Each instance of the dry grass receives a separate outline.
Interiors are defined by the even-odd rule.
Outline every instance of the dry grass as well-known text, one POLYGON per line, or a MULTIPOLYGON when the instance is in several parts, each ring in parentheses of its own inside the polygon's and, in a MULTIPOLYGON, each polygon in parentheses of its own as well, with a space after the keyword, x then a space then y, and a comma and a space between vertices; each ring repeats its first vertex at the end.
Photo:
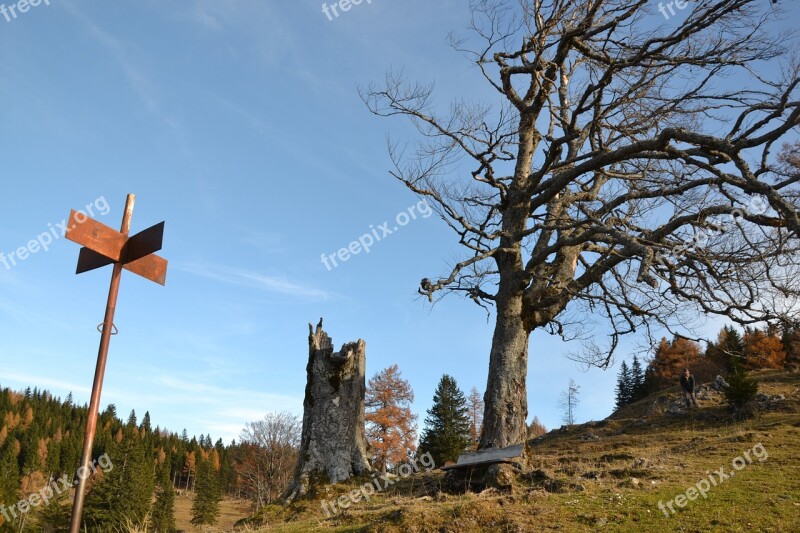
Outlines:
POLYGON ((250 502, 228 498, 223 499, 220 505, 220 514, 219 519, 216 525, 212 527, 206 526, 199 528, 191 524, 191 509, 194 497, 193 493, 186 493, 175 497, 175 514, 176 528, 178 531, 193 532, 205 532, 212 533, 232 531, 236 522, 244 517, 248 517, 252 510, 252 506, 250 502))
MULTIPOLYGON (((766 412, 746 421, 734 421, 716 396, 701 402, 702 408, 687 416, 665 415, 660 409, 677 391, 668 390, 656 396, 628 407, 605 421, 580 425, 565 431, 554 431, 531 442, 531 469, 537 474, 519 477, 511 492, 503 493, 494 490, 458 495, 442 493, 443 475, 438 472, 414 476, 367 502, 358 502, 334 518, 325 518, 319 499, 299 502, 287 507, 269 506, 260 516, 267 531, 290 533, 305 531, 455 532, 504 531, 643 531, 662 532, 685 531, 800 531, 800 375, 771 371, 757 374, 763 392, 786 396, 779 410, 766 412), (658 501, 669 501, 721 467, 732 472, 731 461, 760 442, 770 455, 764 462, 755 462, 709 491, 707 498, 692 501, 668 518, 659 510, 658 501)), ((359 486, 357 482, 325 488, 324 499, 332 499, 359 486)))

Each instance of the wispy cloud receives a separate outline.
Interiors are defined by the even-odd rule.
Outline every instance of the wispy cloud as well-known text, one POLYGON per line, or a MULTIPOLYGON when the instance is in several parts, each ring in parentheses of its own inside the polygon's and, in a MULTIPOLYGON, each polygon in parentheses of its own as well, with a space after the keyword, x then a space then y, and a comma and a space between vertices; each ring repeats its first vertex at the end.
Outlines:
POLYGON ((3 372, 3 378, 4 382, 10 382, 20 384, 27 387, 33 384, 38 387, 47 387, 58 390, 69 391, 85 394, 89 394, 92 390, 88 387, 79 385, 65 381, 32 375, 9 372, 3 372))
POLYGON ((164 110, 161 92, 145 69, 132 58, 144 54, 135 45, 123 42, 97 24, 74 4, 70 3, 63 3, 62 6, 74 17, 82 23, 90 36, 96 40, 117 63, 132 90, 139 98, 150 113, 162 121, 178 138, 183 144, 185 135, 185 130, 179 121, 164 110))
POLYGON ((281 253, 287 250, 284 244, 282 236, 274 233, 254 230, 245 226, 237 227, 237 232, 240 236, 240 242, 245 245, 249 246, 268 253, 281 253))
POLYGON ((65 3, 64 8, 84 24, 90 35, 112 55, 119 65, 128 81, 135 91, 141 97, 149 111, 158 113, 159 109, 158 99, 152 84, 139 68, 130 61, 122 43, 109 33, 100 27, 91 19, 73 4, 65 3))
POLYGON ((215 16, 201 3, 197 3, 189 8, 187 18, 196 23, 205 30, 214 31, 219 31, 222 27, 219 18, 215 16))
MULTIPOLYGON (((155 385, 161 390, 177 394, 194 402, 206 403, 219 406, 220 413, 227 416, 234 412, 246 413, 249 409, 242 409, 241 406, 246 405, 250 406, 267 404, 274 406, 272 410, 294 410, 303 403, 298 397, 232 387, 221 387, 197 381, 186 381, 170 376, 155 376, 157 377, 139 379, 140 382, 155 385), (184 394, 189 392, 191 396, 184 394)), ((261 413, 258 417, 264 416, 262 411, 261 413)))
POLYGON ((175 265, 174 268, 178 270, 224 283, 253 288, 269 292, 302 297, 317 300, 328 300, 334 297, 333 293, 278 276, 273 276, 257 272, 218 265, 194 263, 175 265))
POLYGON ((143 380, 157 387, 171 398, 172 402, 182 402, 186 404, 186 410, 181 425, 195 426, 226 440, 237 438, 245 427, 246 423, 260 420, 269 412, 289 411, 299 416, 302 415, 302 398, 294 396, 242 389, 234 386, 222 387, 195 381, 186 381, 168 376, 160 376, 152 379, 143 380))

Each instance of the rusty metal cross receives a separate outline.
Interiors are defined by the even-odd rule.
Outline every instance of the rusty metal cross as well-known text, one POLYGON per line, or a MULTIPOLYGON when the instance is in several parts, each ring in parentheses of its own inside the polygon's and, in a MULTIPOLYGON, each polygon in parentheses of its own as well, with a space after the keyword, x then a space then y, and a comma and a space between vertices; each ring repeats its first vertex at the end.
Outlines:
POLYGON ((121 276, 123 268, 161 285, 165 285, 167 261, 153 253, 162 248, 164 221, 128 238, 135 198, 133 194, 128 193, 120 231, 115 230, 88 217, 80 211, 71 210, 65 237, 81 245, 76 274, 113 264, 113 268, 107 304, 101 332, 101 337, 82 452, 81 467, 78 472, 78 484, 75 492, 69 533, 79 533, 92 450, 96 430, 100 399, 121 276))

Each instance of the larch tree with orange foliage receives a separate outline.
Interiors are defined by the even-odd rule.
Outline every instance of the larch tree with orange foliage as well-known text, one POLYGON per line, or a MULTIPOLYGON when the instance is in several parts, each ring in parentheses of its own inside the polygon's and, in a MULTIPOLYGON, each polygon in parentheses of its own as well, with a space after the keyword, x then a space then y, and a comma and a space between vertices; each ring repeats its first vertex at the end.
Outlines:
POLYGON ((538 418, 538 416, 534 416, 533 420, 529 426, 528 431, 528 438, 531 439, 536 438, 547 433, 548 431, 546 427, 542 424, 538 418))
POLYGON ((383 472, 406 459, 416 448, 416 416, 411 412, 410 403, 414 401, 414 393, 408 382, 402 378, 397 365, 393 365, 377 373, 369 380, 365 399, 367 430, 367 435, 373 467, 383 472))
POLYGON ((186 488, 188 491, 190 480, 195 477, 196 467, 196 457, 194 452, 192 450, 186 454, 183 470, 186 475, 186 488))
POLYGON ((664 388, 676 384, 683 369, 696 367, 700 360, 700 350, 697 343, 681 337, 676 336, 672 342, 663 337, 656 350, 653 359, 648 363, 647 379, 655 383, 656 388, 664 388))
POLYGON ((746 370, 770 369, 777 369, 783 367, 786 359, 786 352, 781 339, 774 330, 769 329, 764 330, 756 328, 746 328, 743 338, 743 344, 744 366, 746 370))

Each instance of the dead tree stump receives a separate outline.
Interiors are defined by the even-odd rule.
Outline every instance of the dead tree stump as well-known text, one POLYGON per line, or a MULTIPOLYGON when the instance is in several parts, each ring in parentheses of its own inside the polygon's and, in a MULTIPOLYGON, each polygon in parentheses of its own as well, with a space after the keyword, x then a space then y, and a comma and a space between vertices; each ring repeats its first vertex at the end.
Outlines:
POLYGON ((322 329, 322 318, 315 330, 309 323, 309 352, 300 453, 293 481, 284 497, 287 503, 306 494, 310 485, 321 483, 337 483, 371 471, 366 452, 365 421, 365 340, 345 344, 339 352, 334 353, 332 340, 322 329))

